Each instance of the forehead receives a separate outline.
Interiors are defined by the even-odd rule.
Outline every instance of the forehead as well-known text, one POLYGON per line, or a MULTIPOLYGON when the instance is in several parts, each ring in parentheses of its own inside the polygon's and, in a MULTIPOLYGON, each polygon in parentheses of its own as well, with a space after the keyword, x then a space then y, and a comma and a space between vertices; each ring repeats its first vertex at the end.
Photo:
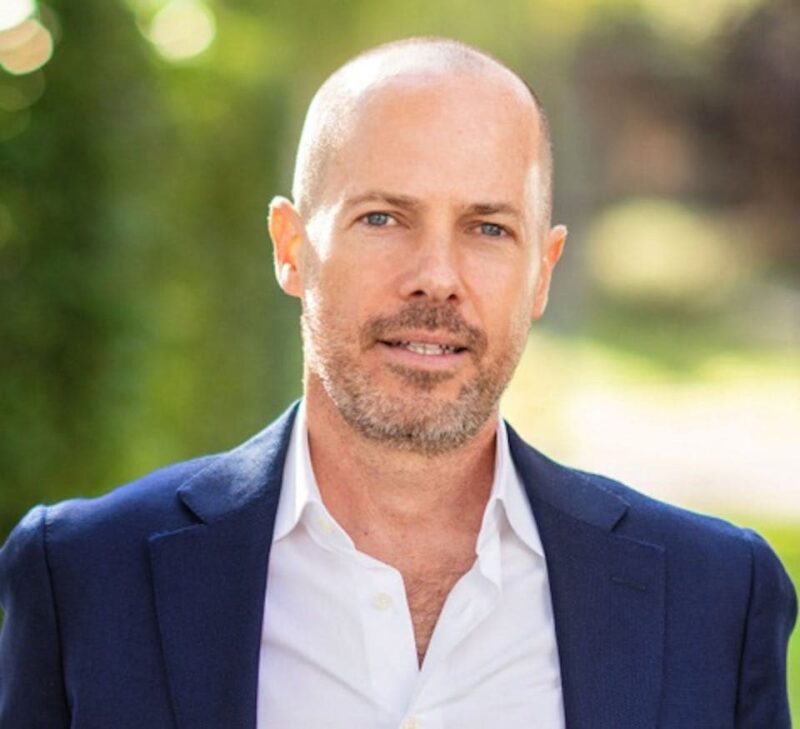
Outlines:
POLYGON ((495 73, 404 73, 363 86, 339 121, 339 139, 332 153, 322 197, 329 203, 358 192, 361 187, 379 188, 430 200, 440 199, 469 205, 484 200, 503 200, 526 209, 529 196, 533 200, 539 180, 540 123, 532 98, 517 79, 512 83, 495 73))

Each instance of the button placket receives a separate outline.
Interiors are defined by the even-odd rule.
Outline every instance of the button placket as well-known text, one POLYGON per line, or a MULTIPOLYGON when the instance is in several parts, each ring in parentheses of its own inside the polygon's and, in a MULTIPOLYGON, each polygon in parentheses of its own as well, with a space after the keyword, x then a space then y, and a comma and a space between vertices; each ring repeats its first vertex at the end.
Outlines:
POLYGON ((364 642, 374 695, 377 703, 388 710, 404 703, 413 692, 418 674, 415 646, 410 616, 405 608, 405 594, 401 576, 394 568, 370 559, 371 563, 365 570, 359 569, 358 591, 364 631, 364 642))

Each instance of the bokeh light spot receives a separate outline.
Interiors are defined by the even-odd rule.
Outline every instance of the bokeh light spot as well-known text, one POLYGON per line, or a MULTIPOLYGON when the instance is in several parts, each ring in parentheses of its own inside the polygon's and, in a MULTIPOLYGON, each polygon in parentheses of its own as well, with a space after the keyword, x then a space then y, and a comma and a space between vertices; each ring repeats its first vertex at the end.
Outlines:
POLYGON ((32 40, 37 33, 40 24, 36 20, 28 19, 15 26, 0 31, 0 53, 13 51, 23 46, 32 40))
POLYGON ((216 33, 216 25, 214 15, 208 6, 198 0, 171 0, 154 17, 149 29, 148 37, 160 54, 168 60, 177 61, 193 58, 207 49, 213 41, 216 33))
POLYGON ((35 12, 35 6, 33 0, 3 0, 0 3, 0 31, 4 31, 18 26, 35 12))
POLYGON ((0 65, 7 71, 12 74, 18 75, 30 73, 39 69, 51 58, 53 50, 53 41, 51 33, 38 20, 29 19, 13 28, 0 32, 0 65))

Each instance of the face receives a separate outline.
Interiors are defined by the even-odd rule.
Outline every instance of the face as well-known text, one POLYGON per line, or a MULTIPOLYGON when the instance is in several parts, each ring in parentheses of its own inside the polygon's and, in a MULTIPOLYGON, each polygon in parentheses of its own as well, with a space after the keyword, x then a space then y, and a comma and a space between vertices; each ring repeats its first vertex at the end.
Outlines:
POLYGON ((286 291, 301 297, 308 397, 328 398, 349 425, 363 435, 392 447, 432 454, 453 450, 477 434, 492 416, 525 346, 529 323, 543 311, 550 272, 560 252, 563 234, 556 230, 543 237, 538 212, 537 122, 531 104, 517 89, 474 77, 397 81, 365 96, 349 125, 347 136, 331 160, 316 209, 305 227, 287 201, 273 207, 271 230, 275 242, 279 279, 286 291))

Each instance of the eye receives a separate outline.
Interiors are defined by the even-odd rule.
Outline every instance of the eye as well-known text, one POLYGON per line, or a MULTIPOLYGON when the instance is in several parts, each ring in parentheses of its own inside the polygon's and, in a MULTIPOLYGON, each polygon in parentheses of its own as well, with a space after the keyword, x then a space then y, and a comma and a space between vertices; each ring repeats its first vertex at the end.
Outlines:
POLYGON ((379 212, 372 212, 364 215, 359 219, 371 227, 386 227, 396 223, 393 217, 387 213, 379 212))
POLYGON ((482 223, 477 227, 481 234, 491 237, 503 237, 508 235, 508 231, 501 225, 493 223, 482 223))

